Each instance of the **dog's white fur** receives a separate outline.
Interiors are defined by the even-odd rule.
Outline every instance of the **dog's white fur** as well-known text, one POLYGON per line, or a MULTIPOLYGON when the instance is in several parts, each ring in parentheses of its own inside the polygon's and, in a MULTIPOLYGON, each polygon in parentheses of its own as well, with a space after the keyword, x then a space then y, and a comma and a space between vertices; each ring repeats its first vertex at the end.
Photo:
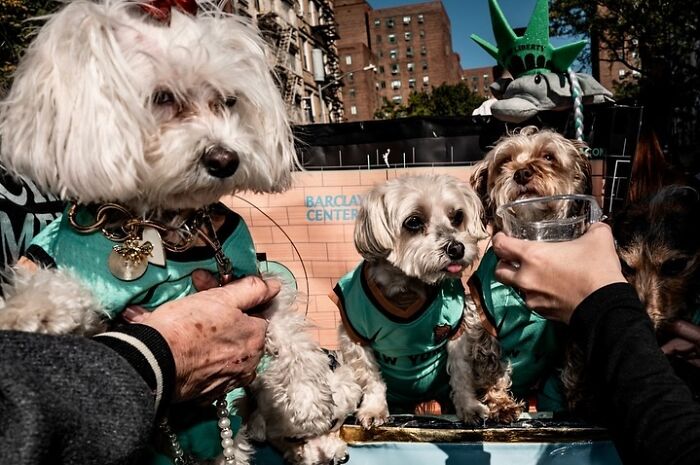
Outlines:
MULTIPOLYGON (((50 17, 26 53, 7 98, 0 105, 0 134, 2 138, 2 163, 8 171, 33 179, 44 190, 83 204, 117 202, 141 217, 169 224, 177 223, 181 211, 208 206, 224 195, 242 191, 277 192, 288 188, 296 158, 285 106, 274 83, 264 43, 251 23, 211 7, 194 17, 173 9, 169 26, 145 16, 137 4, 114 0, 98 2, 74 1, 50 17), (238 166, 231 172, 213 174, 202 160, 211 148, 235 155, 238 166)), ((272 356, 268 368, 250 387, 260 400, 252 416, 251 436, 262 439, 290 436, 313 438, 329 433, 332 419, 342 420, 354 410, 360 391, 334 374, 326 357, 307 330, 307 321, 294 310, 294 294, 284 292, 265 313, 270 320, 266 351, 272 356)), ((53 333, 93 334, 104 327, 97 298, 66 270, 17 268, 13 286, 5 289, 6 300, 0 310, 0 328, 53 333)), ((247 463, 251 449, 245 432, 238 440, 238 463, 247 463)), ((338 445, 339 455, 345 455, 345 445, 338 445)), ((312 443, 307 453, 317 454, 312 443)), ((297 463, 312 463, 301 456, 297 463)))
MULTIPOLYGON (((448 175, 400 177, 376 187, 365 196, 355 227, 355 246, 369 266, 368 275, 378 286, 386 298, 399 305, 406 304, 426 295, 429 287, 447 279, 459 279, 462 271, 479 261, 478 241, 487 237, 481 218, 481 205, 477 196, 468 184, 448 175), (463 247, 463 256, 448 257, 447 246, 457 242, 463 247), (417 216, 422 224, 420 231, 406 230, 406 221, 417 216)), ((474 303, 465 295, 464 318, 462 324, 463 334, 446 344, 452 400, 459 418, 468 423, 489 417, 505 421, 517 418, 519 407, 507 392, 510 385, 509 366, 501 362, 497 341, 488 335, 481 324, 474 303)), ((342 325, 339 330, 340 349, 344 358, 353 368, 355 377, 362 387, 364 396, 356 415, 365 429, 383 424, 389 416, 385 384, 371 346, 360 345, 352 340, 342 325)))

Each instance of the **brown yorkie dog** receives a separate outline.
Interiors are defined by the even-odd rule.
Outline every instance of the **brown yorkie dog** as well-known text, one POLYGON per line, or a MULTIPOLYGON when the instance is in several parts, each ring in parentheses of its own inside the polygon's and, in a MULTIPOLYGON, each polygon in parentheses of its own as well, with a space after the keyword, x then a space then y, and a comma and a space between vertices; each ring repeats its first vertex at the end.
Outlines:
POLYGON ((628 281, 634 286, 656 329, 662 329, 664 323, 679 319, 692 321, 700 293, 700 196, 697 191, 690 187, 674 185, 663 188, 649 199, 640 200, 629 205, 614 216, 612 223, 613 233, 616 239, 623 272, 628 281))
MULTIPOLYGON (((484 222, 491 223, 494 232, 502 229, 501 221, 495 213, 501 205, 525 198, 569 194, 590 194, 592 190, 590 163, 585 153, 586 144, 571 140, 552 130, 528 126, 498 140, 495 146, 475 168, 470 180, 482 200, 485 212, 484 222)), ((493 280, 492 268, 498 259, 489 259, 489 250, 476 274, 492 280, 484 285, 482 279, 479 292, 484 301, 492 301, 491 308, 484 308, 485 318, 496 321, 495 327, 514 327, 510 334, 497 334, 506 354, 512 347, 524 352, 523 346, 513 334, 520 333, 525 334, 525 326, 530 331, 537 327, 529 344, 535 344, 528 351, 547 353, 546 363, 529 360, 511 360, 515 367, 512 374, 513 385, 530 386, 533 390, 555 371, 560 363, 561 348, 567 347, 561 378, 565 389, 562 402, 573 408, 583 396, 582 389, 583 358, 579 350, 566 343, 564 332, 553 323, 531 313, 521 296, 517 295, 517 290, 499 290, 510 294, 509 303, 499 303, 485 295, 500 285, 493 280), (533 377, 541 380, 533 383, 533 377)))
MULTIPOLYGON (((623 272, 626 278, 634 287, 654 325, 660 345, 680 336, 669 323, 680 320, 700 325, 700 232, 700 196, 697 190, 687 186, 673 185, 661 189, 649 199, 641 199, 628 205, 613 217, 612 228, 616 239, 623 272)), ((675 372, 690 388, 696 399, 700 400, 700 371, 683 356, 668 358, 675 372)))
POLYGON ((475 168, 470 181, 484 203, 486 221, 495 221, 494 228, 500 230, 500 222, 495 216, 496 209, 503 204, 524 198, 566 194, 586 194, 591 192, 591 172, 590 163, 584 152, 586 145, 575 140, 571 140, 551 130, 545 129, 540 130, 534 126, 526 126, 519 131, 501 138, 494 147, 475 168))

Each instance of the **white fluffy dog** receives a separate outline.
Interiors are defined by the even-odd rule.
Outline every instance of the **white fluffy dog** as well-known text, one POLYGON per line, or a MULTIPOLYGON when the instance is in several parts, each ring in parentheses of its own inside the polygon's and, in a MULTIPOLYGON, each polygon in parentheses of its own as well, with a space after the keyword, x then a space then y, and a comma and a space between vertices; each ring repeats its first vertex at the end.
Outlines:
MULTIPOLYGON (((252 25, 211 7, 197 15, 191 12, 114 0, 98 2, 74 1, 48 19, 19 65, 14 84, 0 108, 3 165, 11 172, 31 178, 41 187, 72 203, 69 210, 39 235, 16 271, 13 287, 7 288, 0 313, 0 328, 51 333, 93 334, 105 327, 106 322, 134 302, 148 309, 193 291, 189 273, 198 267, 219 273, 222 281, 257 272, 254 247, 247 229, 240 217, 216 202, 223 195, 241 191, 276 192, 288 188, 296 159, 286 109, 273 80, 263 41, 252 25)), ((294 295, 284 293, 263 313, 269 320, 267 368, 249 388, 259 400, 249 433, 259 439, 322 437, 354 410, 360 391, 344 381, 352 377, 334 374, 327 356, 311 338, 304 318, 293 309, 294 295)), ((245 432, 236 438, 234 463, 247 464, 250 450, 245 432)), ((299 462, 306 460, 296 449, 287 455, 299 462)), ((325 455, 345 455, 344 444, 335 444, 339 450, 325 455)))
POLYGON ((389 416, 389 408, 405 409, 417 413, 445 413, 451 401, 460 420, 471 423, 489 418, 508 423, 518 417, 520 406, 508 393, 510 367, 501 361, 498 342, 484 330, 473 302, 467 296, 459 278, 463 271, 479 261, 477 242, 488 237, 481 221, 481 205, 477 196, 468 184, 446 175, 398 178, 377 186, 366 195, 355 226, 355 246, 364 259, 360 266, 339 281, 334 297, 341 311, 343 323, 340 329, 340 349, 363 389, 364 396, 356 415, 360 423, 366 428, 383 424, 389 416))

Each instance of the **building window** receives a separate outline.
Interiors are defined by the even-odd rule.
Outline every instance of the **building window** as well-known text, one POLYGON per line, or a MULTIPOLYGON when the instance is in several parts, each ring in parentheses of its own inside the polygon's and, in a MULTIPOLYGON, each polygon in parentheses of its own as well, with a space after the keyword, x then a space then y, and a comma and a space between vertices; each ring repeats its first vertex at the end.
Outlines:
POLYGON ((394 75, 399 74, 400 71, 399 64, 392 64, 391 67, 391 74, 394 75))
POLYGON ((391 85, 392 89, 396 90, 401 88, 401 81, 399 80, 392 80, 391 85))
POLYGON ((408 84, 409 88, 414 89, 416 86, 416 79, 412 78, 408 79, 408 84))
POLYGON ((417 15, 418 24, 419 23, 423 23, 424 21, 424 15, 422 14, 421 14, 417 15))
POLYGON ((395 44, 396 42, 396 38, 395 34, 389 34, 388 37, 388 42, 392 44, 395 44))
POLYGON ((415 68, 415 66, 413 62, 409 62, 408 64, 407 62, 407 69, 409 72, 413 72, 415 68))
POLYGON ((404 35, 406 41, 410 41, 412 36, 411 32, 405 32, 404 35))
POLYGON ((348 91, 348 95, 353 98, 356 97, 356 92, 355 88, 350 88, 348 91))
POLYGON ((380 74, 384 74, 385 70, 384 66, 383 65, 379 65, 378 70, 378 71, 380 74))
POLYGON ((351 65, 352 63, 352 57, 351 55, 347 55, 345 58, 345 61, 346 65, 351 65))
POLYGON ((386 81, 380 81, 379 84, 380 88, 385 89, 386 87, 386 81))
POLYGON ((425 46, 421 46, 421 52, 420 52, 423 56, 427 55, 427 48, 425 46))
POLYGON ((394 49, 395 50, 390 50, 389 54, 392 61, 393 60, 397 60, 398 58, 398 51, 394 49))
POLYGON ((392 18, 387 18, 386 21, 386 26, 389 28, 393 28, 395 24, 394 19, 392 18))
POLYGON ((377 35, 376 38, 376 43, 378 43, 378 44, 382 42, 382 37, 381 35, 377 35))
POLYGON ((618 77, 622 79, 625 77, 626 73, 627 72, 623 69, 620 69, 618 72, 618 77))
POLYGON ((375 19, 374 22, 374 26, 376 27, 380 27, 381 25, 381 20, 379 19, 375 19))
POLYGON ((427 61, 423 61, 422 64, 422 68, 423 70, 427 70, 428 68, 428 63, 427 61))
POLYGON ((414 57, 412 56, 414 55, 413 48, 409 46, 409 47, 406 48, 406 56, 409 57, 414 57))
POLYGON ((347 81, 349 82, 353 82, 354 80, 354 73, 350 72, 352 73, 348 73, 347 77, 347 81))
POLYGON ((411 16, 403 16, 403 24, 405 25, 409 25, 411 21, 411 16))
POLYGON ((422 80, 423 80, 423 85, 426 86, 429 84, 429 76, 425 75, 422 80))
POLYGON ((420 30, 419 33, 419 37, 422 39, 426 38, 425 37, 425 32, 424 30, 420 30))
POLYGON ((402 102, 402 96, 400 95, 395 95, 392 97, 392 101, 399 104, 402 102))
POLYGON ((354 105, 350 107, 350 113, 353 115, 357 115, 357 107, 354 105))

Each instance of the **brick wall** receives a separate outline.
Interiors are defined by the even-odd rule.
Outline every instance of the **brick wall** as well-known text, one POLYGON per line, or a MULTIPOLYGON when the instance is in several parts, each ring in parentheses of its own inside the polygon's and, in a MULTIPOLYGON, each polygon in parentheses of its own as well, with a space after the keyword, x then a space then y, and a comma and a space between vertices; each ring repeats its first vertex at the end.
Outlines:
POLYGON ((294 174, 294 187, 283 194, 267 195, 250 194, 225 198, 224 202, 243 217, 251 230, 257 251, 266 253, 268 259, 282 263, 294 273, 300 290, 304 295, 300 308, 316 326, 315 335, 324 347, 336 348, 336 329, 340 321, 337 309, 328 297, 338 279, 356 266, 360 259, 353 245, 354 218, 361 196, 376 183, 381 183, 398 176, 429 173, 445 173, 467 181, 471 167, 436 167, 432 168, 418 168, 375 170, 302 172, 294 174))

